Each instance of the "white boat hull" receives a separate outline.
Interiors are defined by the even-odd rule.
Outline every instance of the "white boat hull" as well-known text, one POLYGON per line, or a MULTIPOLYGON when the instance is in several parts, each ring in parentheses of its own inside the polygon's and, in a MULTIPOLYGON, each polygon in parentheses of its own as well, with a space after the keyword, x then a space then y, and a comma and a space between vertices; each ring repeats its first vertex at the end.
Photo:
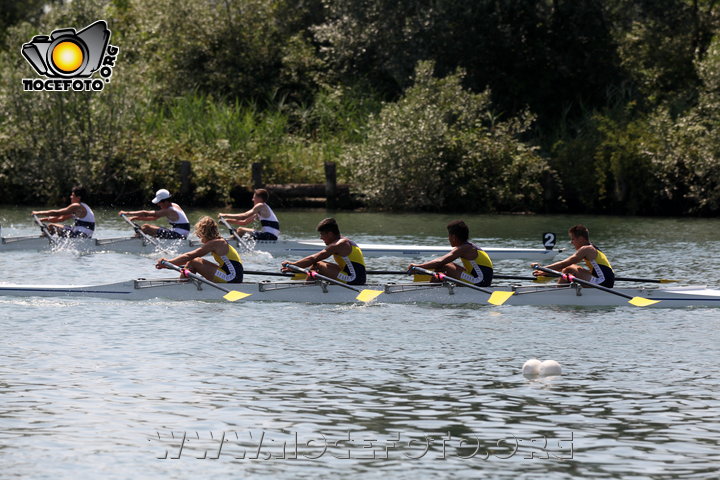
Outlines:
MULTIPOLYGON (((10 237, 0 238, 0 252, 28 250, 37 251, 56 249, 64 249, 84 253, 107 252, 145 254, 157 253, 156 247, 140 238, 128 237, 101 239, 71 238, 57 239, 58 244, 54 247, 47 238, 42 236, 31 236, 27 237, 10 237)), ((317 252, 325 246, 321 242, 309 241, 257 241, 239 242, 233 238, 227 238, 228 242, 241 252, 256 251, 268 252, 274 256, 281 256, 294 258, 306 256, 317 252)), ((437 246, 366 244, 365 244, 359 244, 365 257, 404 257, 413 258, 444 255, 451 247, 437 246)), ((490 248, 484 248, 493 261, 513 259, 544 262, 553 258, 558 254, 559 250, 512 248, 490 248)), ((160 245, 169 252, 180 254, 198 248, 201 244, 196 240, 189 239, 185 240, 158 240, 160 245)))
MULTIPOLYGON (((222 301, 223 292, 208 285, 181 279, 139 279, 110 284, 90 286, 0 285, 0 296, 23 297, 93 297, 128 300, 147 300, 156 298, 174 300, 209 300, 222 301)), ((309 284, 301 282, 259 282, 261 283, 219 284, 226 288, 252 294, 239 302, 260 301, 307 303, 356 303, 357 292, 339 286, 320 283, 309 284)), ((528 286, 494 287, 489 290, 510 291, 515 292, 504 305, 593 307, 600 306, 629 306, 627 299, 592 288, 584 288, 578 285, 560 287, 554 286, 528 286)), ((358 288, 384 291, 373 303, 479 305, 487 305, 488 295, 463 286, 416 284, 390 284, 367 285, 358 288)), ((682 287, 622 289, 615 289, 630 296, 637 296, 661 301, 647 308, 692 307, 720 307, 720 290, 707 288, 703 286, 682 287)))

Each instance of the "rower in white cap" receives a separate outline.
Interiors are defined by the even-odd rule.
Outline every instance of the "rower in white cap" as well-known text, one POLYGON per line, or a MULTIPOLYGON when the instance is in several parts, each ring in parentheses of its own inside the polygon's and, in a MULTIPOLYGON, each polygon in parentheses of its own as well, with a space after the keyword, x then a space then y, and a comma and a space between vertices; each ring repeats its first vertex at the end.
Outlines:
POLYGON ((167 228, 149 224, 144 224, 140 227, 143 233, 155 237, 167 239, 182 239, 186 238, 190 232, 190 223, 185 213, 179 205, 171 201, 172 196, 167 189, 159 189, 151 202, 158 206, 159 210, 120 211, 119 215, 132 215, 128 220, 154 221, 166 216, 172 228, 167 228))

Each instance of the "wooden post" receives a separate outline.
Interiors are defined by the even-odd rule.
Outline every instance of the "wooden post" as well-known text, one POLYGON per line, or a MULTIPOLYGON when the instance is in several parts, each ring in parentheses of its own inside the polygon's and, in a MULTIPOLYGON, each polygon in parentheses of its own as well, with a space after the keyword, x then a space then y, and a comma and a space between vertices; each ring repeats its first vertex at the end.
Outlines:
POLYGON ((191 161, 181 161, 179 165, 180 185, 179 196, 181 200, 188 201, 190 196, 191 190, 190 177, 191 179, 192 170, 191 161))
POLYGON ((262 179, 263 166, 261 162, 253 162, 252 165, 252 181, 253 189, 263 188, 264 186, 262 179))
POLYGON ((331 209, 335 209, 337 206, 337 195, 336 172, 336 164, 333 162, 326 162, 324 163, 326 181, 325 185, 326 203, 326 208, 331 209))

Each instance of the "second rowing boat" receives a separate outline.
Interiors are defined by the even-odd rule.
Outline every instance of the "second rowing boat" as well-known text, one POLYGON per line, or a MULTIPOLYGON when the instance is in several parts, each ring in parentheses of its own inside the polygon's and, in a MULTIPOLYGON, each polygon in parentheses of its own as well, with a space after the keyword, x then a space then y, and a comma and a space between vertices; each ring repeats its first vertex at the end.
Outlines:
MULTIPOLYGON (((105 252, 148 254, 156 253, 156 246, 141 238, 133 237, 125 237, 102 239, 74 238, 57 238, 57 244, 52 244, 46 236, 0 237, 0 252, 27 250, 35 251, 65 249, 84 253, 105 252)), ((317 241, 294 241, 290 240, 264 241, 244 240, 240 243, 234 238, 225 239, 241 252, 256 251, 268 252, 274 256, 306 256, 322 249, 326 245, 317 241)), ((358 244, 366 257, 400 257, 415 258, 442 255, 450 251, 451 247, 439 246, 368 244, 358 244)), ((561 250, 533 248, 491 248, 484 248, 493 261, 512 259, 544 262, 555 257, 561 250)), ((196 239, 176 240, 165 240, 159 239, 161 248, 180 254, 197 248, 202 244, 196 239)))

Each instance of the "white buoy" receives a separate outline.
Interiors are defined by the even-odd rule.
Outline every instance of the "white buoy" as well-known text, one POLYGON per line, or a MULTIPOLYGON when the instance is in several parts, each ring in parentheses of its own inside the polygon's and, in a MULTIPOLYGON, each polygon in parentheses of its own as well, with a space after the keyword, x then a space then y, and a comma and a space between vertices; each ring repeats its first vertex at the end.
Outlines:
POLYGON ((533 358, 525 362, 522 368, 522 372, 524 376, 530 377, 539 375, 539 371, 541 363, 541 361, 537 359, 533 358))
POLYGON ((544 360, 539 366, 539 376, 554 376, 561 375, 562 373, 561 365, 557 361, 553 360, 544 360))

